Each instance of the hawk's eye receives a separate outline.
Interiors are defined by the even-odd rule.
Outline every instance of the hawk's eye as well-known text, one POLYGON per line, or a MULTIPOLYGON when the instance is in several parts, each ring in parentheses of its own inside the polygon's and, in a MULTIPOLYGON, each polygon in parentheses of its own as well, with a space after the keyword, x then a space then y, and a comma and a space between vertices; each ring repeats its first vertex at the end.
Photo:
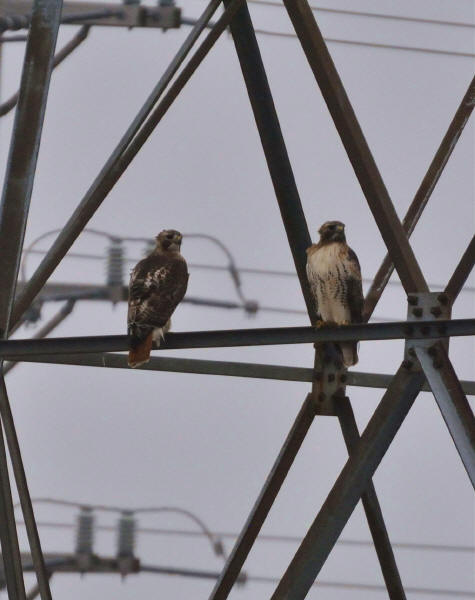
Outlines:
POLYGON ((330 230, 334 230, 335 229, 335 225, 330 225, 329 228, 330 230))
POLYGON ((168 235, 167 233, 167 238, 169 239, 173 239, 174 235, 173 233, 169 233, 168 235))

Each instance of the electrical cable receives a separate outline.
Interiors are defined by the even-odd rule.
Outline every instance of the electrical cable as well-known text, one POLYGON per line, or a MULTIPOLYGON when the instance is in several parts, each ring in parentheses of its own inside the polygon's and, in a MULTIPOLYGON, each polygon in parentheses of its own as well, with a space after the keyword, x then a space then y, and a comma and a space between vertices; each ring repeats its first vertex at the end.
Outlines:
MULTIPOLYGON (((405 15, 399 15, 358 11, 343 9, 331 8, 309 5, 313 11, 331 14, 353 16, 405 22, 410 22, 422 24, 428 24, 469 28, 475 28, 475 24, 457 21, 452 21, 412 17, 405 15)), ((248 0, 249 3, 265 6, 285 8, 283 3, 272 0, 248 0)))
MULTIPOLYGON (((221 556, 226 560, 227 556, 223 543, 219 536, 210 531, 206 524, 193 512, 183 508, 171 506, 143 507, 138 507, 133 509, 109 505, 80 503, 63 499, 43 498, 34 498, 31 503, 54 505, 106 512, 110 512, 122 514, 126 512, 132 515, 139 514, 173 513, 182 515, 191 520, 199 527, 203 535, 207 537, 216 555, 221 556)), ((14 504, 14 510, 22 505, 18 502, 14 504)))
MULTIPOLYGON (((212 531, 197 516, 198 520, 192 519, 201 526, 199 531, 188 529, 141 527, 136 528, 137 533, 165 536, 192 537, 202 537, 235 540, 239 537, 239 533, 226 531, 212 531)), ((475 546, 449 544, 419 543, 403 541, 392 542, 393 547, 401 550, 449 552, 475 554, 475 546)), ((136 510, 115 506, 83 503, 59 499, 45 498, 35 498, 31 501, 36 504, 41 503, 76 508, 83 508, 107 512, 122 513, 126 511, 133 513, 140 512, 140 508, 136 510)), ((261 533, 257 539, 262 542, 273 542, 297 544, 301 542, 302 536, 279 534, 269 534, 261 533)), ((338 539, 337 544, 352 547, 364 547, 371 548, 375 545, 372 540, 350 539, 338 539)), ((38 525, 46 528, 75 529, 75 525, 71 523, 44 521, 38 521, 38 525)), ((115 526, 95 525, 98 531, 116 531, 115 526)), ((187 511, 178 507, 164 507, 172 509, 179 514, 187 511)), ((156 511, 163 507, 147 508, 146 511, 156 511)), ((23 521, 17 521, 17 525, 24 525, 23 521)), ((14 508, 18 507, 20 503, 15 503, 14 508)))
MULTIPOLYGON (((237 271, 241 274, 259 275, 285 277, 297 277, 296 272, 283 270, 248 267, 236 267, 237 271)), ((229 270, 227 266, 202 263, 187 262, 189 267, 195 269, 207 270, 225 272, 229 270)), ((65 256, 71 259, 79 259, 99 261, 103 261, 106 259, 105 255, 85 253, 71 252, 65 256)), ((432 282, 428 284, 432 289, 444 290, 445 285, 441 283, 432 282)), ((47 253, 45 250, 31 249, 28 253, 43 256, 47 253)), ((141 259, 137 258, 130 258, 126 257, 123 259, 131 264, 135 264, 141 259)), ((467 286, 462 289, 462 292, 466 292, 475 293, 475 287, 471 286, 467 286)), ((401 287, 402 284, 397 280, 390 280, 388 283, 389 286, 394 286, 401 287)), ((372 283, 372 279, 368 278, 363 278, 363 283, 372 283)))
MULTIPOLYGON (((396 45, 398 44, 391 44, 371 42, 324 37, 324 39, 327 43, 331 43, 364 47, 384 49, 404 51, 412 52, 451 56, 473 58, 475 57, 475 53, 427 48, 423 47, 396 45)), ((295 33, 281 32, 259 28, 255 28, 256 34, 258 34, 275 37, 288 38, 294 38, 298 39, 298 37, 295 33)))
MULTIPOLYGON (((428 48, 416 46, 409 46, 352 40, 337 38, 324 37, 324 40, 329 43, 375 48, 393 50, 406 51, 411 52, 471 58, 475 58, 475 53, 428 48)), ((276 37, 298 39, 298 37, 295 33, 278 31, 260 28, 254 28, 255 33, 258 34, 272 37, 276 37)), ((182 25, 193 25, 196 19, 182 17, 181 22, 182 25)), ((208 25, 212 26, 212 22, 208 25)))
MULTIPOLYGON (((385 585, 345 582, 330 581, 316 580, 311 587, 321 587, 378 592, 382 592, 387 594, 388 590, 385 585)), ((475 596, 474 592, 461 590, 449 589, 442 589, 410 586, 404 585, 404 591, 413 594, 439 596, 446 598, 450 597, 469 598, 473 599, 475 596)), ((277 577, 265 576, 247 575, 246 581, 260 583, 278 584, 281 580, 277 577)))
MULTIPOLYGON (((212 235, 203 233, 183 233, 182 236, 187 239, 202 239, 207 240, 215 244, 225 255, 228 260, 228 266, 222 268, 228 271, 234 283, 238 296, 244 303, 248 302, 243 293, 241 287, 241 282, 238 269, 237 269, 235 260, 229 248, 218 238, 212 235)), ((140 237, 117 237, 123 242, 134 242, 149 243, 151 238, 140 237)))
MULTIPOLYGON (((218 238, 209 234, 201 233, 184 233, 183 237, 189 239, 204 239, 216 244, 228 259, 228 265, 225 269, 229 272, 239 298, 247 308, 246 310, 251 313, 254 312, 255 301, 246 299, 242 291, 241 282, 238 269, 233 255, 227 246, 218 238)), ((128 237, 111 234, 105 231, 91 228, 85 228, 84 232, 104 237, 110 241, 151 243, 152 239, 144 237, 128 237)), ((61 229, 55 229, 46 232, 34 239, 24 251, 21 264, 21 280, 26 283, 26 263, 28 256, 34 249, 35 245, 47 237, 61 232, 61 229)))
MULTIPOLYGON (((147 565, 141 564, 137 573, 145 573, 176 576, 201 579, 218 579, 221 572, 177 566, 147 565)), ((316 580, 311 587, 318 587, 366 591, 387 593, 387 586, 380 584, 371 584, 355 582, 316 580)), ((430 588, 415 586, 405 586, 405 591, 412 594, 463 598, 474 598, 474 593, 470 591, 451 589, 430 588)), ((241 572, 236 581, 237 586, 253 583, 276 584, 281 580, 277 577, 251 574, 241 572)), ((56 567, 63 567, 71 563, 70 556, 63 558, 51 559, 46 562, 49 572, 55 572, 56 567)), ((33 565, 25 564, 25 570, 31 570, 33 565)), ((89 569, 85 568, 83 572, 87 573, 89 569)))

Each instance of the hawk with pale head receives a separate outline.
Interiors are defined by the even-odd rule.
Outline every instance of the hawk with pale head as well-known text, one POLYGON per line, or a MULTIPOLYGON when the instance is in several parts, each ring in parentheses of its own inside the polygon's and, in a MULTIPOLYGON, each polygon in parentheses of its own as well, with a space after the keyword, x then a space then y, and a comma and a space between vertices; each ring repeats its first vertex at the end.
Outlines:
MULTIPOLYGON (((363 297, 361 272, 358 259, 354 251, 346 244, 345 231, 345 225, 338 221, 328 221, 319 228, 320 241, 307 249, 307 276, 316 305, 317 312, 322 320, 317 326, 327 323, 334 323, 338 325, 345 325, 362 322, 363 297)), ((339 342, 339 346, 341 350, 344 365, 348 367, 358 363, 357 342, 339 342)))

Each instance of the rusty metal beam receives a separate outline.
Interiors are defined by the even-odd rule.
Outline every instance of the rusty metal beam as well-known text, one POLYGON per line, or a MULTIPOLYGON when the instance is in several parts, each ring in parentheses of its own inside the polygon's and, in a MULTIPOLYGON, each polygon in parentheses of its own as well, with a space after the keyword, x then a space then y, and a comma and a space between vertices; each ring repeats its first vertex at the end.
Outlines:
POLYGON ((283 0, 308 61, 323 95, 354 170, 381 234, 395 265, 402 283, 407 293, 428 291, 427 285, 390 198, 334 64, 317 24, 313 13, 306 0, 283 0))
MULTIPOLYGON (((406 596, 396 562, 391 543, 373 482, 370 480, 366 489, 362 495, 361 499, 382 571, 390 600, 405 600, 406 596)), ((334 403, 349 456, 356 450, 360 437, 351 404, 348 398, 340 398, 334 403)))
MULTIPOLYGON (((304 598, 327 558, 360 497, 368 481, 373 475, 423 385, 425 375, 422 371, 411 372, 402 363, 374 414, 321 509, 299 548, 271 600, 297 600, 304 598)), ((468 461, 472 461, 473 447, 473 436, 471 426, 466 428, 464 421, 469 422, 471 418, 471 408, 466 406, 466 399, 461 399, 460 384, 454 373, 446 371, 438 378, 431 373, 434 385, 440 388, 439 393, 445 412, 454 424, 453 428, 460 440, 461 452, 468 461)), ((461 286, 456 286, 456 293, 453 298, 460 292, 461 286)))
MULTIPOLYGON (((306 250, 312 243, 303 211, 298 191, 269 85, 247 5, 243 5, 230 27, 260 138, 277 199, 295 265, 311 322, 316 322, 315 304, 309 286, 306 274, 306 250)), ((229 0, 224 0, 225 6, 229 4, 229 0)))
MULTIPOLYGON (((238 377, 312 383, 315 369, 309 368, 253 363, 209 360, 169 357, 151 357, 149 362, 136 368, 135 372, 140 370, 238 377)), ((24 357, 21 362, 121 369, 129 369, 126 354, 104 353, 90 353, 86 354, 48 354, 24 357)), ((350 386, 381 389, 387 388, 392 380, 392 375, 386 374, 349 371, 346 375, 346 385, 350 386)), ((475 396, 475 381, 462 380, 461 384, 464 394, 475 396)), ((432 391, 425 381, 421 391, 432 391)))
POLYGON ((35 272, 19 295, 15 303, 11 322, 16 323, 27 309, 89 221, 142 147, 175 99, 232 19, 239 2, 233 0, 228 10, 221 16, 182 71, 172 84, 161 102, 157 103, 219 5, 219 0, 212 0, 190 33, 150 95, 108 159, 105 164, 35 272))
MULTIPOLYGON (((70 315, 73 309, 75 302, 74 300, 68 300, 65 304, 57 313, 36 332, 33 339, 41 339, 46 337, 60 324, 70 315)), ((4 376, 14 368, 19 362, 12 362, 3 363, 3 374, 4 376)))
MULTIPOLYGON (((156 6, 144 6, 134 2, 124 3, 117 3, 65 0, 64 2, 62 22, 77 25, 109 26, 125 28, 148 27, 166 29, 179 27, 181 22, 181 9, 173 4, 156 6)), ((32 0, 0 0, 0 18, 9 17, 15 29, 27 27, 33 4, 32 0)))
MULTIPOLYGON (((215 330, 184 332, 169 332, 158 349, 163 350, 194 348, 229 347, 260 345, 277 345, 303 343, 334 342, 357 340, 424 339, 437 339, 441 337, 475 335, 475 319, 460 319, 456 320, 425 321, 418 325, 405 322, 362 324, 340 327, 329 327, 317 329, 310 327, 260 328, 229 330, 215 330)), ((0 340, 0 356, 10 360, 18 360, 24 357, 45 354, 63 354, 127 351, 129 341, 127 335, 108 335, 37 339, 0 340)))
POLYGON ((448 294, 452 301, 456 298, 462 289, 473 268, 475 261, 475 236, 474 236, 468 246, 454 272, 444 291, 448 294))
POLYGON ((313 400, 309 397, 304 402, 265 483, 259 496, 224 567, 222 572, 210 596, 210 600, 225 600, 228 596, 241 571, 243 565, 252 547, 294 460, 313 421, 315 414, 313 400))
MULTIPOLYGON (((64 61, 88 36, 89 26, 85 25, 76 33, 70 41, 66 43, 64 47, 54 56, 53 65, 53 69, 64 61)), ((17 104, 20 92, 18 90, 7 100, 0 105, 0 117, 4 116, 12 110, 17 104)))
POLYGON ((34 179, 44 117, 62 4, 61 0, 50 2, 44 0, 36 0, 30 33, 26 49, 18 106, 14 122, 11 142, 0 208, 0 264, 2 276, 2 288, 0 294, 0 335, 6 338, 8 330, 25 231, 34 179))
MULTIPOLYGON (((409 238, 411 235, 438 181, 475 106, 475 76, 470 84, 426 173, 403 220, 402 225, 409 238)), ((373 282, 366 296, 364 305, 363 318, 368 321, 386 286, 394 269, 394 265, 389 254, 387 254, 376 274, 373 282)), ((475 255, 475 247, 472 239, 472 251, 475 255)))
POLYGON ((383 457, 410 409, 425 379, 422 373, 411 373, 401 367, 396 374, 327 498, 273 595, 271 600, 299 600, 305 598, 361 496, 367 487, 383 457))
POLYGON ((458 452, 474 488, 475 488, 475 420, 472 410, 445 350, 443 344, 439 343, 429 347, 422 347, 415 344, 414 349, 421 365, 458 452))
MULTIPOLYGON (((37 161, 54 54, 61 14, 62 0, 35 0, 26 50, 17 109, 14 122, 0 209, 0 270, 2 274, 2 284, 0 294, 0 338, 6 338, 8 334, 13 302, 37 161)), ((21 502, 40 592, 42 600, 51 600, 51 594, 39 537, 33 511, 14 423, 2 375, 0 381, 0 413, 8 444, 19 495, 21 502)), ((0 440, 0 451, 3 470, 2 476, 3 508, 2 520, 5 520, 5 528, 9 530, 9 539, 2 538, 3 557, 13 562, 15 569, 15 580, 11 582, 12 574, 7 570, 7 586, 12 598, 25 598, 25 590, 21 567, 8 475, 5 471, 6 455, 3 439, 0 440)))
POLYGON ((4 578, 8 593, 9 600, 25 600, 25 589, 22 571, 22 567, 14 514, 6 453, 2 427, 0 427, 0 538, 3 557, 3 569, 5 574, 4 578))

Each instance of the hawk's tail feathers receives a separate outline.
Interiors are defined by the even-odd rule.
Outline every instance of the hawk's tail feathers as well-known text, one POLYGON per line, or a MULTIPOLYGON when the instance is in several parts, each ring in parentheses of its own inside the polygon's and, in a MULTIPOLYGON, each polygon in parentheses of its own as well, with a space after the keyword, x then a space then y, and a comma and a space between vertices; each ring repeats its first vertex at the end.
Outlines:
POLYGON ((339 344, 342 353, 343 361, 345 367, 349 367, 357 364, 358 360, 357 346, 358 342, 343 342, 339 344))
POLYGON ((150 360, 150 353, 152 348, 153 340, 153 331, 151 331, 144 340, 143 340, 137 345, 129 350, 128 363, 130 367, 135 368, 142 365, 146 363, 150 360))

